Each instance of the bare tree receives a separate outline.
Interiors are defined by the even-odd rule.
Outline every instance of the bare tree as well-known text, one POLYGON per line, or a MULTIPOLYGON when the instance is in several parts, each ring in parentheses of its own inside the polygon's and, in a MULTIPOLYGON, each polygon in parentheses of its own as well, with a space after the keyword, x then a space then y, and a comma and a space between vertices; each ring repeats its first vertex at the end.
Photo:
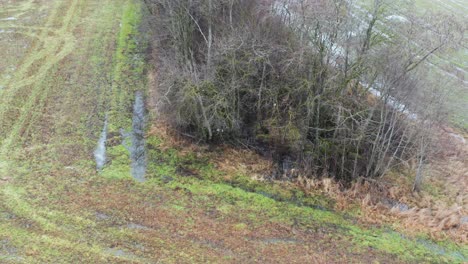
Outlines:
POLYGON ((174 125, 210 142, 221 140, 243 141, 247 144, 269 145, 279 162, 283 159, 294 160, 296 166, 311 174, 329 176, 348 181, 361 177, 380 177, 389 171, 411 159, 427 160, 432 135, 422 133, 440 120, 441 107, 433 107, 429 112, 424 104, 430 103, 438 106, 443 103, 429 96, 421 96, 423 87, 437 87, 427 83, 428 76, 418 69, 432 56, 456 42, 456 22, 436 20, 431 23, 406 13, 408 20, 397 27, 387 28, 388 17, 394 10, 394 1, 374 0, 369 11, 350 1, 340 0, 278 0, 274 1, 260 0, 148 0, 157 12, 159 23, 158 29, 166 33, 159 43, 160 81, 158 92, 161 96, 160 110, 174 121, 174 125))

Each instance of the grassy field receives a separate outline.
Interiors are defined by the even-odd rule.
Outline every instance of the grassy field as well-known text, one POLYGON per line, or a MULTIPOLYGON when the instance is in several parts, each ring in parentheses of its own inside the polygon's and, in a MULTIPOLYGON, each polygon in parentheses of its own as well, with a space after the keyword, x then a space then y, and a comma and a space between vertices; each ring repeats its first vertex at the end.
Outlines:
MULTIPOLYGON (((468 130, 468 49, 467 45, 468 41, 468 34, 465 34, 463 48, 448 51, 441 55, 433 57, 430 62, 438 66, 434 72, 439 78, 447 79, 447 84, 444 88, 451 92, 449 97, 451 108, 453 112, 452 119, 452 123, 461 128, 468 130)), ((455 17, 465 28, 468 23, 468 2, 461 0, 415 0, 416 5, 422 12, 429 11, 455 17)))
POLYGON ((0 0, 0 152, 0 263, 310 263, 461 263, 467 261, 468 247, 447 241, 430 242, 426 235, 412 236, 396 233, 391 226, 372 226, 360 224, 355 214, 343 214, 331 210, 335 201, 322 195, 307 195, 296 187, 278 183, 268 183, 252 180, 250 167, 262 161, 256 156, 247 156, 252 164, 236 164, 227 169, 215 161, 219 150, 195 151, 171 144, 171 138, 151 124, 156 122, 154 112, 150 116, 147 139, 148 159, 148 180, 144 183, 135 182, 130 175, 130 157, 120 131, 128 132, 131 127, 133 92, 147 88, 146 65, 142 52, 147 38, 139 30, 146 13, 137 0, 28 0, 8 1, 0 0), (107 144, 109 161, 102 172, 96 172, 93 155, 106 115, 110 118, 107 144))
MULTIPOLYGON (((445 50, 441 53, 429 57, 427 62, 423 66, 425 71, 429 71, 433 80, 442 80, 443 86, 440 88, 447 92, 447 105, 450 112, 450 123, 455 126, 468 131, 468 50, 467 46, 468 40, 468 36, 466 33, 461 47, 455 49, 445 50)), ((468 2, 461 0, 416 0, 407 2, 414 3, 413 9, 417 11, 420 15, 431 13, 453 18, 461 25, 466 27, 468 23, 468 2)), ((372 2, 371 0, 361 0, 357 1, 357 5, 368 9, 372 2)), ((379 30, 386 31, 392 31, 391 27, 381 26, 379 30)), ((406 5, 391 7, 397 9, 406 5)), ((396 2, 397 6, 403 2, 396 2)), ((392 14, 396 16, 401 14, 392 14)))

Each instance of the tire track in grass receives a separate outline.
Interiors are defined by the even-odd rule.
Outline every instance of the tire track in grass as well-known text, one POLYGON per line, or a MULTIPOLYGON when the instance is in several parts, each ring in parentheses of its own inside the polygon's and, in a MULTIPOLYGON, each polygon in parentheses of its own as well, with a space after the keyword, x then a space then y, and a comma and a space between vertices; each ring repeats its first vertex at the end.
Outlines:
MULTIPOLYGON (((29 56, 24 59, 21 63, 16 72, 14 77, 9 81, 4 82, 6 83, 0 83, 1 85, 6 86, 14 84, 17 81, 24 79, 26 74, 31 66, 34 62, 41 59, 50 53, 49 49, 54 47, 54 42, 53 41, 44 47, 43 48, 43 44, 45 44, 45 40, 51 40, 46 38, 52 29, 53 21, 55 20, 58 13, 59 4, 60 2, 56 1, 51 9, 51 13, 49 15, 47 20, 38 37, 43 42, 36 42, 34 46, 30 49, 29 56)), ((15 94, 15 87, 9 87, 8 89, 9 93, 2 95, 3 102, 8 103, 15 94)), ((5 27, 15 27, 17 26, 12 25, 11 25, 5 27)), ((34 29, 35 27, 31 28, 34 29)), ((1 114, 1 107, 0 112, 1 114)))
MULTIPOLYGON (((51 257, 49 255, 55 255, 60 252, 53 252, 58 248, 65 250, 67 255, 86 255, 100 259, 104 258, 111 259, 115 257, 106 247, 95 242, 81 243, 81 238, 79 233, 84 230, 91 230, 97 227, 97 223, 89 219, 78 216, 67 214, 45 207, 38 208, 25 200, 24 196, 26 195, 26 190, 9 185, 3 188, 0 192, 1 201, 0 206, 0 210, 5 209, 15 219, 25 219, 28 223, 27 227, 20 225, 21 221, 0 221, 0 239, 6 237, 11 241, 21 247, 21 251, 28 251, 36 245, 43 245, 48 252, 39 254, 42 257, 51 257), (27 235, 27 239, 21 237, 21 233, 27 235)), ((63 253, 56 256, 59 260, 63 261, 64 256, 63 253)), ((20 254, 20 257, 29 258, 20 254)))
MULTIPOLYGON (((23 90, 31 95, 32 91, 26 91, 30 87, 25 87, 40 81, 45 75, 52 65, 50 62, 46 62, 39 66, 35 73, 31 76, 27 76, 29 72, 34 71, 32 68, 36 63, 51 57, 55 54, 60 52, 59 47, 61 41, 66 39, 65 35, 66 31, 61 29, 57 30, 53 30, 53 25, 59 14, 58 11, 61 5, 61 1, 55 1, 54 5, 51 10, 45 25, 41 27, 11 26, 30 31, 38 29, 40 30, 40 34, 36 34, 39 41, 35 42, 25 58, 19 65, 12 79, 0 84, 5 87, 0 100, 0 120, 5 120, 8 115, 8 109, 17 106, 12 103, 23 90)), ((55 59, 59 59, 58 55, 55 59)))
MULTIPOLYGON (((44 30, 41 35, 41 37, 45 37, 47 45, 40 56, 34 58, 26 63, 19 73, 19 76, 23 76, 24 74, 34 62, 44 57, 44 58, 53 57, 45 61, 35 75, 17 82, 12 86, 13 90, 40 82, 43 80, 50 69, 72 52, 76 41, 70 32, 69 25, 72 18, 76 10, 78 0, 73 0, 68 9, 62 23, 62 27, 57 31, 59 36, 57 38, 47 36, 49 31, 44 30)), ((19 116, 11 129, 9 134, 3 142, 0 151, 0 155, 5 155, 17 138, 21 129, 27 122, 33 112, 31 107, 38 106, 40 110, 47 95, 50 85, 39 85, 34 86, 28 99, 24 105, 22 105, 19 116)), ((9 92, 10 98, 3 102, 3 107, 11 107, 10 103, 13 98, 11 98, 13 93, 9 92)), ((0 115, 4 118, 7 113, 4 109, 0 109, 0 115)), ((49 19, 48 24, 52 23, 54 19, 54 16, 49 19)), ((54 9, 57 10, 59 6, 54 9)))
MULTIPOLYGON (((5 84, 10 84, 17 80, 20 80, 25 77, 20 73, 27 70, 34 62, 37 58, 41 58, 37 54, 43 52, 44 48, 44 43, 40 41, 32 42, 32 46, 26 53, 23 60, 19 64, 18 70, 12 79, 6 82, 0 83, 4 89, 0 90, 0 143, 3 143, 3 140, 6 139, 9 131, 5 125, 7 118, 10 118, 6 114, 8 109, 15 108, 16 106, 11 104, 18 90, 10 87, 8 89, 5 84)), ((57 15, 58 2, 50 3, 54 7, 50 8, 50 12, 44 25, 44 29, 51 27, 53 21, 57 15)), ((6 11, 9 15, 13 12, 18 11, 24 11, 29 10, 33 1, 31 1, 24 3, 15 3, 15 9, 7 8, 6 11)), ((1 158, 2 148, 6 147, 2 144, 0 147, 0 172, 3 176, 7 174, 9 165, 5 158, 1 158)), ((38 34, 34 34, 40 39, 45 39, 49 32, 48 30, 42 30, 38 34)), ((28 28, 27 32, 31 32, 32 30, 28 28)), ((12 15, 18 15, 17 13, 12 15)))
MULTIPOLYGON (((22 244, 26 241, 32 247, 38 247, 47 251, 54 249, 66 250, 66 255, 55 258, 60 263, 71 254, 78 255, 89 254, 96 258, 89 263, 108 263, 115 263, 124 261, 135 263, 150 263, 149 261, 130 255, 121 255, 122 251, 118 250, 114 251, 107 249, 110 243, 105 237, 114 235, 105 232, 98 235, 100 239, 95 241, 97 235, 88 230, 81 230, 79 221, 74 219, 80 214, 58 211, 54 207, 53 203, 38 204, 37 199, 43 195, 26 195, 11 186, 2 186, 0 193, 9 198, 9 202, 0 198, 0 212, 2 207, 13 214, 20 215, 27 221, 36 223, 36 228, 26 228, 19 226, 17 221, 8 221, 4 225, 0 224, 0 241, 2 237, 2 227, 16 228, 18 232, 26 234, 32 238, 18 238, 17 242, 22 244), (88 237, 88 242, 83 242, 83 237, 88 237), (97 258, 102 262, 96 262, 97 258), (67 220, 64 224, 62 219, 67 220)), ((30 130, 40 129, 43 120, 52 119, 49 124, 57 129, 56 133, 50 139, 49 144, 40 145, 42 148, 61 145, 66 138, 70 136, 65 132, 57 131, 64 125, 60 121, 46 112, 63 114, 67 117, 74 118, 76 113, 67 108, 67 104, 72 104, 76 107, 77 95, 73 90, 81 84, 68 85, 66 77, 64 79, 46 78, 34 90, 38 92, 29 98, 37 97, 35 101, 31 100, 31 108, 37 111, 23 115, 24 125, 17 126, 21 132, 27 125, 30 130), (46 109, 50 102, 52 109, 46 109)), ((58 62, 47 72, 47 76, 63 76, 60 74, 72 72, 80 76, 86 72, 85 60, 81 60, 81 55, 88 59, 93 53, 83 53, 73 51, 72 56, 58 62), (79 65, 78 74, 74 69, 79 65)), ((42 179, 36 184, 31 182, 18 184, 20 186, 35 186, 33 192, 38 188, 44 190, 48 189, 49 184, 43 184, 48 180, 42 179)), ((52 253, 44 253, 40 252, 35 260, 50 257, 52 253)), ((91 44, 85 41, 79 50, 86 51, 91 44)), ((63 21, 63 25, 70 24, 71 19, 63 21)), ((87 108, 74 109, 81 110, 86 114, 87 108)), ((105 43, 114 41, 112 39, 106 39, 105 43)), ((88 91, 94 90, 90 84, 88 91)), ((108 5, 115 4, 111 0, 108 5)), ((84 91, 80 88, 78 94, 84 91)), ((23 188, 29 192, 30 188, 23 188)), ((94 42, 94 38, 88 41, 94 42)), ((39 146, 33 143, 33 147, 39 146)), ((59 182, 65 182, 62 178, 59 182)), ((97 71, 103 68, 96 68, 97 71)), ((46 198, 50 195, 46 193, 46 198)), ((29 260, 26 255, 25 259, 29 260)))
MULTIPOLYGON (((114 8, 102 14, 101 7, 96 7, 93 2, 88 1, 80 10, 79 20, 75 30, 76 37, 80 44, 72 54, 60 63, 57 70, 52 72, 56 76, 69 76, 52 82, 59 85, 53 86, 49 92, 50 96, 45 97, 44 109, 35 112, 19 133, 21 137, 17 144, 26 143, 22 145, 29 157, 41 157, 41 161, 33 162, 40 167, 47 163, 51 162, 58 166, 73 167, 76 162, 87 159, 90 149, 94 147, 94 139, 91 145, 89 139, 93 137, 94 125, 102 120, 97 116, 107 96, 108 77, 103 76, 111 71, 112 59, 114 52, 115 33, 111 34, 101 32, 107 28, 117 29, 119 23, 106 13, 115 13, 114 8), (34 148, 45 143, 48 147, 41 149, 34 148), (107 17, 106 21, 101 21, 103 15, 107 17), (100 36, 98 38, 90 36, 100 36)), ((100 0, 99 5, 112 4, 116 2, 104 2, 100 0)), ((76 18, 73 23, 77 22, 76 18)))
POLYGON ((15 2, 14 6, 6 7, 0 5, 1 8, 2 6, 2 10, 0 10, 0 15, 4 14, 4 13, 10 17, 13 15, 16 17, 20 16, 25 13, 29 10, 31 5, 36 1, 34 0, 27 0, 29 1, 24 1, 20 3, 15 2))

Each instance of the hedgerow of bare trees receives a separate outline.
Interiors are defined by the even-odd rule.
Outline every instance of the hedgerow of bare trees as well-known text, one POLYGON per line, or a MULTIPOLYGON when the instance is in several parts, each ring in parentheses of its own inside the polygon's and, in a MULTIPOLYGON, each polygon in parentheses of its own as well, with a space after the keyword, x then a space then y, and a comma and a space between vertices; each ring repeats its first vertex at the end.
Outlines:
POLYGON ((395 1, 375 0, 368 9, 359 8, 350 1, 337 0, 146 0, 147 4, 156 19, 158 84, 155 88, 158 95, 158 110, 178 128, 198 138, 212 142, 240 142, 249 146, 267 146, 277 161, 290 160, 307 175, 326 176, 349 182, 360 177, 378 177, 412 160, 417 160, 419 169, 423 167, 432 144, 431 128, 444 118, 443 94, 436 80, 432 80, 419 66, 433 54, 449 47, 456 42, 456 24, 447 19, 429 22, 402 9, 397 10, 406 17, 406 21, 386 21, 393 11, 395 1))

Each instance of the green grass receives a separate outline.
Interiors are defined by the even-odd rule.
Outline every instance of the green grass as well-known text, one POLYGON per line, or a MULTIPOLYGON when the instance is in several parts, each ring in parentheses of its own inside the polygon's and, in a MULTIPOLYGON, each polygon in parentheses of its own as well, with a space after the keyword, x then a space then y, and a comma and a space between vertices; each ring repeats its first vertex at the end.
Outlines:
MULTIPOLYGON (((96 222, 83 211, 77 214, 66 211, 58 205, 71 201, 64 195, 70 188, 80 191, 76 186, 77 178, 66 179, 60 174, 91 175, 94 164, 89 155, 96 144, 92 131, 99 131, 101 117, 105 112, 110 90, 109 77, 112 73, 117 30, 120 18, 124 12, 123 6, 130 6, 129 1, 113 1, 52 1, 43 7, 49 11, 42 25, 33 25, 39 29, 33 33, 34 41, 18 65, 15 75, 9 79, 0 79, 0 83, 5 84, 0 102, 0 115, 16 114, 0 120, 2 139, 0 161, 0 178, 5 177, 16 184, 0 185, 0 210, 7 218, 1 219, 0 240, 4 239, 17 253, 18 257, 0 255, 1 260, 25 263, 82 263, 115 262, 119 260, 107 252, 107 246, 89 230, 96 228, 96 222), (88 243, 82 243, 85 236, 88 243)), ((11 14, 25 12, 33 18, 38 7, 27 1, 18 1, 15 5, 5 7, 11 14)), ((6 25, 20 32, 29 32, 33 27, 21 25, 23 19, 18 19, 14 26, 6 25)), ((9 56, 16 56, 7 52, 7 64, 9 56)), ((5 25, 0 22, 0 29, 5 25)))
MULTIPOLYGON (((349 237, 354 242, 357 251, 365 251, 368 246, 390 254, 395 254, 405 261, 423 261, 431 263, 437 263, 441 262, 448 263, 454 262, 461 263, 464 258, 455 252, 462 252, 466 256, 468 248, 458 246, 448 241, 439 246, 444 249, 449 248, 445 254, 435 252, 429 247, 418 243, 416 238, 407 238, 396 232, 381 228, 366 229, 353 224, 341 214, 325 209, 332 208, 333 202, 325 197, 311 197, 306 195, 300 190, 273 183, 263 183, 253 180, 247 175, 240 174, 227 180, 223 180, 223 172, 217 170, 208 161, 195 157, 190 154, 178 155, 175 149, 160 151, 158 147, 161 141, 156 135, 148 139, 150 147, 150 162, 151 166, 150 184, 164 184, 168 187, 175 190, 181 189, 200 197, 210 197, 207 199, 215 199, 227 217, 234 211, 242 211, 254 225, 262 226, 263 222, 255 223, 259 214, 266 215, 271 221, 289 224, 300 223, 301 226, 318 228, 317 226, 333 227, 336 237, 349 237), (185 164, 187 168, 199 173, 196 178, 177 174, 179 164, 185 164)), ((244 224, 240 224, 240 229, 245 228, 244 224)))
POLYGON ((131 113, 127 109, 131 109, 135 90, 144 90, 145 82, 141 77, 145 69, 145 63, 142 54, 142 50, 145 50, 145 46, 140 35, 138 27, 142 19, 141 8, 138 1, 129 1, 124 7, 124 9, 120 26, 120 31, 117 37, 117 43, 116 52, 114 58, 114 62, 112 90, 112 101, 109 131, 118 131, 120 128, 129 129, 131 125, 131 113))
MULTIPOLYGON (((142 77, 146 66, 142 52, 145 48, 145 44, 139 30, 142 18, 142 14, 141 7, 138 1, 128 1, 123 8, 123 13, 119 31, 113 65, 111 95, 108 99, 112 102, 109 111, 109 134, 120 134, 122 129, 126 134, 131 131, 132 118, 131 111, 134 99, 134 93, 139 90, 144 91, 146 88, 146 82, 142 77)), ((111 146, 108 149, 108 153, 111 163, 103 170, 103 176, 117 178, 126 178, 130 177, 130 154, 128 150, 130 146, 129 138, 125 139, 116 135, 116 141, 124 141, 125 146, 121 145, 111 146)))

